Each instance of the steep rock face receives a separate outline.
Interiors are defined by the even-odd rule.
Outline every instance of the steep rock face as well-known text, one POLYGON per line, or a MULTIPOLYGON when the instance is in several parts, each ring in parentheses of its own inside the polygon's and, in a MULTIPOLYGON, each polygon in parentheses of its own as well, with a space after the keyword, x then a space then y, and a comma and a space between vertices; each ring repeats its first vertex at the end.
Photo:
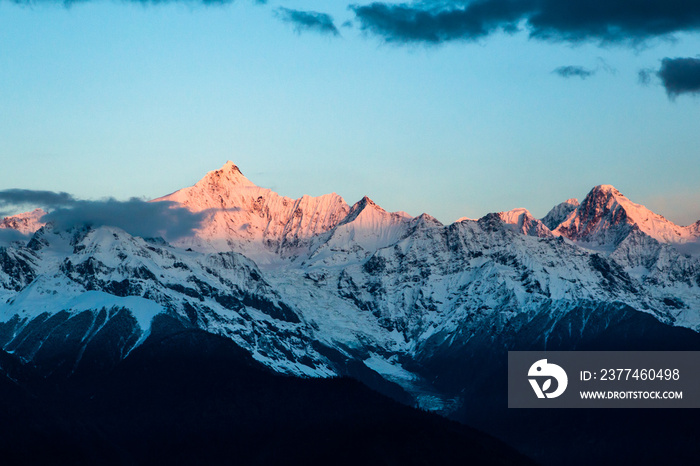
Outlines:
POLYGON ((553 207, 541 221, 551 230, 556 229, 580 204, 578 200, 574 198, 571 198, 553 207))
POLYGON ((12 292, 19 291, 31 283, 36 278, 37 258, 33 251, 26 249, 19 249, 11 247, 0 247, 0 300, 6 294, 11 297, 12 292))
POLYGON ((638 230, 663 243, 680 243, 697 240, 697 232, 691 227, 682 227, 649 210, 645 206, 632 202, 611 185, 601 185, 594 188, 586 197, 578 208, 574 211, 556 228, 556 232, 570 239, 600 246, 615 247, 621 243, 633 229, 635 225, 638 230))
POLYGON ((629 205, 624 197, 614 187, 607 185, 602 185, 594 188, 585 198, 578 208, 573 212, 556 228, 556 232, 572 240, 603 246, 616 246, 631 232, 634 221, 628 217, 626 206, 629 205))

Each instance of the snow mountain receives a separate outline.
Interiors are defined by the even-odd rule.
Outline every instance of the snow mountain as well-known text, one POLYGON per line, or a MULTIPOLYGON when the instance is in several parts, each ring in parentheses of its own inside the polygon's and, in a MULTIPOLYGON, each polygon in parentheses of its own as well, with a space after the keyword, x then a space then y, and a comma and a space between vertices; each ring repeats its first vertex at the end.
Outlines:
POLYGON ((545 217, 540 220, 552 231, 556 228, 574 211, 575 211, 580 204, 578 200, 574 198, 571 198, 557 205, 551 209, 545 217))
POLYGON ((5 229, 10 229, 15 230, 25 235, 33 233, 45 224, 39 220, 47 213, 41 209, 38 208, 32 211, 4 218, 0 223, 0 228, 5 229))
POLYGON ((317 235, 327 232, 348 216, 350 208, 342 197, 334 193, 318 197, 304 196, 297 200, 282 196, 268 189, 256 186, 244 176, 237 166, 229 161, 220 169, 207 173, 205 177, 193 186, 155 200, 176 202, 194 212, 210 212, 208 219, 193 237, 180 240, 176 245, 203 251, 233 251, 240 252, 262 264, 295 255, 300 251, 306 251, 310 240, 317 235))
POLYGON ((565 218, 562 222, 555 226, 554 231, 572 240, 597 245, 614 247, 624 240, 631 231, 635 229, 662 243, 683 243, 696 241, 698 237, 698 223, 687 227, 682 227, 649 210, 645 206, 632 202, 611 185, 600 185, 592 189, 582 203, 565 218))
POLYGON ((38 212, 3 220, 3 227, 33 233, 30 240, 0 247, 0 348, 39 370, 47 377, 73 377, 83 371, 108 370, 148 340, 155 316, 167 315, 184 326, 229 338, 260 362, 279 373, 304 377, 350 376, 398 400, 448 415, 507 438, 502 425, 490 425, 496 409, 487 402, 475 404, 476 396, 496 393, 486 380, 476 381, 470 374, 497 374, 503 363, 507 349, 643 348, 700 349, 700 260, 677 247, 697 241, 699 226, 680 227, 628 199, 611 186, 596 186, 580 204, 573 198, 557 206, 541 221, 522 208, 444 225, 426 213, 415 218, 403 212, 387 212, 366 196, 350 207, 338 194, 292 199, 252 184, 231 161, 192 186, 153 201, 172 201, 206 217, 194 234, 169 243, 159 239, 137 237, 115 227, 56 229, 51 223, 41 226, 38 212))
MULTIPOLYGON (((151 318, 158 313, 171 313, 202 329, 228 336, 275 369, 299 375, 327 376, 343 372, 317 346, 328 347, 388 378, 396 377, 404 389, 414 390, 420 376, 406 372, 398 360, 418 357, 429 347, 452 344, 460 333, 477 332, 496 315, 505 322, 524 316, 539 317, 543 308, 565 313, 580 303, 617 303, 654 316, 663 323, 700 330, 700 263, 674 249, 674 242, 694 240, 693 227, 680 227, 624 197, 613 186, 596 186, 579 205, 574 198, 558 205, 541 222, 523 208, 445 225, 426 214, 414 218, 404 212, 388 213, 366 196, 350 207, 338 194, 291 199, 252 184, 231 161, 193 185, 152 202, 171 201, 207 217, 193 235, 173 242, 136 237, 115 227, 92 228, 77 226, 70 231, 56 231, 51 224, 41 227, 41 210, 4 219, 3 226, 26 234, 38 228, 29 242, 0 249, 2 280, 0 316, 8 336, 1 344, 12 352, 35 322, 60 315, 67 321, 86 312, 80 338, 83 350, 103 322, 99 311, 124 310, 131 318, 132 335, 121 351, 123 357, 147 334, 151 318)), ((41 348, 27 346, 24 358, 30 361, 41 348)), ((36 336, 36 345, 48 341, 36 336)))

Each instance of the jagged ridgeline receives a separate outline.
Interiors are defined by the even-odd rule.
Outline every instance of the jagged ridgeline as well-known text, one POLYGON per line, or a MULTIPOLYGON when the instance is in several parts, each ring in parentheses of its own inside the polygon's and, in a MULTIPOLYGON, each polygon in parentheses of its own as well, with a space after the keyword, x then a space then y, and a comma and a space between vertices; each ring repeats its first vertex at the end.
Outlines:
MULTIPOLYGON (((43 210, 6 218, 0 226, 10 232, 0 250, 0 339, 3 379, 25 396, 56 397, 45 393, 47 383, 64 395, 69 385, 77 393, 94 395, 101 382, 122 373, 118 385, 126 382, 126 367, 145 363, 164 336, 192 332, 224 338, 272 375, 316 379, 348 377, 405 404, 435 412, 494 434, 540 462, 559 465, 564 454, 569 464, 597 462, 606 453, 641 461, 663 458, 661 440, 672 441, 679 460, 698 453, 695 438, 699 431, 686 412, 656 412, 649 418, 666 426, 658 440, 631 447, 651 427, 635 413, 578 414, 513 412, 506 409, 506 351, 530 349, 700 349, 700 262, 697 257, 700 223, 680 227, 628 199, 611 186, 596 186, 580 204, 575 198, 558 205, 540 221, 523 208, 444 225, 426 213, 415 218, 403 212, 388 213, 367 197, 350 206, 338 194, 291 199, 252 184, 231 161, 192 186, 158 199, 184 208, 203 219, 191 233, 174 239, 146 238, 113 226, 59 225, 45 222, 43 210), (605 436, 618 438, 615 449, 605 436), (155 328, 163 318, 170 324, 155 328)), ((337 386, 316 380, 323 389, 336 390, 337 386)))

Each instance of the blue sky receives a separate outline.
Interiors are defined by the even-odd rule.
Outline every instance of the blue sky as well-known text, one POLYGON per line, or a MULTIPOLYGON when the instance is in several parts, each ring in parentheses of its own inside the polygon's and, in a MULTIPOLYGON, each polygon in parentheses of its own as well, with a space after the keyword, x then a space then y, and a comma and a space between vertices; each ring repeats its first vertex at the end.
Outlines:
MULTIPOLYGON (((700 36, 687 24, 671 35, 647 34, 642 41, 582 39, 542 40, 528 37, 528 26, 520 19, 520 32, 509 34, 496 30, 478 38, 449 36, 434 43, 397 36, 394 30, 377 30, 340 1, 236 1, 230 4, 203 6, 194 1, 152 4, 102 0, 76 3, 67 8, 50 0, 21 4, 0 0, 0 187, 65 191, 83 199, 157 197, 191 184, 230 158, 255 183, 291 197, 337 192, 352 204, 366 194, 388 210, 404 210, 415 216, 426 211, 444 222, 524 206, 541 218, 553 205, 570 197, 582 198, 594 184, 613 184, 628 197, 683 225, 700 219, 700 99, 692 87, 669 99, 659 72, 664 58, 698 58, 700 36), (285 10, 330 14, 338 36, 285 20, 285 10), (567 66, 579 73, 565 78, 554 71, 567 66), (640 84, 639 71, 646 70, 648 83, 640 84)), ((447 2, 443 8, 464 8, 465 2, 447 2)), ((421 9, 430 2, 404 4, 421 9)))

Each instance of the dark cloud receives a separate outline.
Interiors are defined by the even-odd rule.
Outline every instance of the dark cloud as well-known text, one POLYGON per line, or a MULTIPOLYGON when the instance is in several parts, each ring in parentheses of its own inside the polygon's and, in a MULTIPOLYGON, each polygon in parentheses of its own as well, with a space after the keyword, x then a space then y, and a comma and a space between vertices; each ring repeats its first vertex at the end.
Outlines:
POLYGON ((437 43, 454 40, 476 40, 500 29, 516 31, 517 23, 530 9, 529 1, 487 0, 463 5, 459 2, 449 5, 432 6, 428 3, 412 4, 389 4, 378 2, 363 6, 350 5, 360 23, 363 30, 379 35, 389 42, 414 42, 437 43))
POLYGON ((475 40, 501 30, 508 32, 516 31, 521 22, 532 37, 556 41, 594 41, 602 43, 614 43, 639 44, 650 38, 665 36, 676 32, 700 30, 700 2, 694 0, 473 0, 431 1, 397 4, 377 2, 366 5, 351 5, 362 29, 380 36, 388 42, 413 42, 438 43, 454 40, 475 40))
POLYGON ((594 75, 598 71, 594 69, 587 69, 583 67, 579 66, 561 66, 552 71, 562 77, 566 78, 577 77, 584 79, 594 75))
POLYGON ((298 33, 307 30, 335 36, 339 36, 339 32, 334 23, 333 19, 330 15, 313 11, 305 11, 295 10, 282 7, 276 9, 276 15, 284 21, 293 24, 298 33))
POLYGON ((682 31, 695 31, 700 29, 700 2, 693 0, 542 0, 535 2, 536 7, 527 19, 532 36, 560 40, 572 41, 593 40, 607 42, 640 43, 650 38, 663 36, 682 31))
POLYGON ((0 205, 4 207, 34 205, 48 211, 40 220, 46 223, 52 223, 56 229, 64 230, 79 226, 99 227, 104 226, 112 226, 120 228, 135 236, 148 237, 162 237, 168 240, 173 240, 192 234, 211 213, 207 211, 194 213, 171 201, 149 202, 135 198, 125 201, 109 199, 95 201, 79 200, 69 194, 46 191, 18 190, 10 190, 0 191, 0 205))
MULTIPOLYGON (((67 206, 76 201, 71 194, 63 192, 44 191, 17 189, 0 190, 0 210, 12 206, 16 206, 39 205, 49 207, 67 206)), ((4 214, 2 211, 0 214, 4 214)))
POLYGON ((10 228, 0 228, 0 245, 5 245, 17 241, 25 243, 29 240, 29 236, 25 235, 18 231, 10 228))
POLYGON ((112 199, 97 201, 78 201, 69 207, 60 207, 48 213, 41 218, 42 222, 53 223, 54 227, 61 230, 79 226, 87 226, 95 228, 102 226, 112 226, 120 228, 135 236, 146 237, 162 237, 168 240, 174 240, 191 234, 200 224, 207 217, 208 213, 194 213, 172 202, 148 202, 135 198, 125 201, 119 201, 112 199))
POLYGON ((666 91, 668 96, 672 99, 682 94, 700 94, 700 58, 663 58, 660 69, 655 73, 660 79, 666 91))

